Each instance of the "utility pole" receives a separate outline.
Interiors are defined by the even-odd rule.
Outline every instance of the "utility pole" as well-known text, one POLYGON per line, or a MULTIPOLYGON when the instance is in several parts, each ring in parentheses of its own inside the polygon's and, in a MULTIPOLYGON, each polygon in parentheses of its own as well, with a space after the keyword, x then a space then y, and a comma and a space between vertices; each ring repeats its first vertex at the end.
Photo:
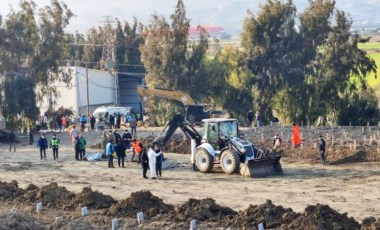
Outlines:
POLYGON ((89 82, 88 69, 87 62, 85 63, 86 73, 86 85, 87 101, 87 117, 89 117, 90 113, 90 105, 88 104, 90 104, 89 100, 90 102, 89 95, 89 82))

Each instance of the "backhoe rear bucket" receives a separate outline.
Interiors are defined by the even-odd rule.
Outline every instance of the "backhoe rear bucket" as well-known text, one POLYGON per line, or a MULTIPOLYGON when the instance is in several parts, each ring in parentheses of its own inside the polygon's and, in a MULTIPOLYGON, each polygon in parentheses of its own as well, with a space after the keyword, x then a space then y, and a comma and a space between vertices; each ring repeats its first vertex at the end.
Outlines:
POLYGON ((264 159, 256 159, 245 162, 242 166, 240 170, 241 175, 245 177, 261 177, 279 174, 282 174, 282 169, 280 161, 281 156, 275 156, 270 158, 264 159))

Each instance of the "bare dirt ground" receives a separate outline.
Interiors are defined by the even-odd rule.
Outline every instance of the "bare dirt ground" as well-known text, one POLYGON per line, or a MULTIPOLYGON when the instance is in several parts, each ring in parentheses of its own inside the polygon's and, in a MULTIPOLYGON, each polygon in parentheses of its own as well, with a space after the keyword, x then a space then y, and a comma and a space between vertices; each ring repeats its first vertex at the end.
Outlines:
MULTIPOLYGON (((310 205, 322 204, 330 207, 340 213, 347 213, 347 218, 352 217, 359 223, 371 216, 380 218, 380 161, 321 165, 316 163, 318 159, 316 151, 313 147, 313 140, 292 155, 286 139, 284 142, 282 164, 284 175, 261 178, 244 178, 239 175, 227 175, 216 169, 213 173, 205 174, 191 171, 189 154, 165 153, 167 160, 173 163, 177 163, 177 167, 164 170, 163 177, 157 180, 143 179, 141 167, 133 162, 127 162, 126 168, 118 168, 115 161, 115 169, 108 168, 107 161, 90 162, 74 160, 74 152, 68 139, 68 133, 56 134, 61 140, 61 146, 58 160, 54 162, 50 148, 47 154, 47 160, 40 160, 39 152, 35 145, 31 146, 27 145, 25 140, 17 146, 17 152, 9 152, 7 144, 1 144, 0 157, 0 181, 9 183, 13 180, 18 181, 18 187, 25 190, 31 183, 41 188, 55 182, 74 194, 80 194, 86 186, 93 190, 110 196, 115 200, 121 201, 126 199, 136 192, 147 190, 161 199, 166 204, 170 204, 176 207, 187 202, 191 199, 201 199, 212 198, 219 205, 231 208, 236 211, 248 212, 249 205, 268 204, 266 200, 271 200, 274 205, 281 205, 286 208, 290 208, 299 215, 310 205), (313 157, 296 157, 306 155, 313 157)), ((5 196, 0 185, 1 213, 0 219, 17 222, 18 218, 36 218, 29 222, 38 223, 51 229, 86 229, 85 225, 78 225, 72 224, 78 220, 68 216, 80 217, 80 207, 86 205, 80 203, 81 197, 77 198, 78 202, 69 205, 65 202, 47 207, 47 211, 40 213, 35 213, 35 205, 41 192, 34 194, 34 198, 13 200, 5 196), (19 214, 12 217, 4 217, 12 207, 18 208, 19 214), (66 217, 66 225, 58 226, 54 217, 66 217), (17 216, 32 213, 31 217, 17 216)), ((109 228, 111 219, 120 216, 117 211, 104 211, 104 205, 90 210, 96 216, 96 220, 92 220, 90 216, 84 217, 80 220, 98 224, 99 229, 109 228)), ((175 225, 154 225, 155 222, 162 222, 162 218, 150 210, 150 225, 145 225, 145 228, 170 228, 175 229, 188 228, 189 218, 180 218, 176 215, 175 225), (184 221, 185 225, 178 225, 179 221, 184 221)), ((100 140, 101 130, 85 134, 89 146, 97 144, 100 140)), ((139 130, 139 136, 144 137, 157 134, 160 129, 150 129, 139 130)), ((144 228, 143 225, 137 225, 135 220, 131 220, 125 219, 123 223, 129 228, 144 228)), ((265 142, 270 142, 270 135, 253 134, 246 130, 246 132, 265 142)), ((213 228, 229 226, 233 228, 232 222, 221 222, 216 225, 204 225, 208 228, 213 228)), ((304 229, 300 226, 285 227, 281 224, 281 229, 304 229)), ((75 195, 69 194, 67 200, 72 200, 75 195)), ((96 152, 97 150, 88 148, 86 152, 96 152)), ((248 221, 245 229, 255 229, 247 226, 251 226, 248 221)), ((352 154, 347 149, 347 155, 352 154)), ((244 226, 236 225, 238 229, 244 226)), ((274 229, 280 225, 273 225, 274 229)), ((230 221, 237 219, 231 217, 230 221)), ((109 206, 113 203, 109 201, 109 206)))

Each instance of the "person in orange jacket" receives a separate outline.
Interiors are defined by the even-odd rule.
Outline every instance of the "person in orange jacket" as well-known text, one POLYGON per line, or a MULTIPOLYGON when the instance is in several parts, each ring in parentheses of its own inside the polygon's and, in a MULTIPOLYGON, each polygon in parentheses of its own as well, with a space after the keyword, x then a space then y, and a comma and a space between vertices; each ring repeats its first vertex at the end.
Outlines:
POLYGON ((138 164, 141 163, 141 154, 143 150, 143 146, 142 143, 135 138, 132 140, 133 150, 133 154, 131 158, 131 163, 136 155, 138 156, 138 160, 137 162, 138 164))
POLYGON ((293 126, 292 137, 292 141, 293 147, 299 147, 301 143, 300 127, 298 125, 294 123, 293 126))

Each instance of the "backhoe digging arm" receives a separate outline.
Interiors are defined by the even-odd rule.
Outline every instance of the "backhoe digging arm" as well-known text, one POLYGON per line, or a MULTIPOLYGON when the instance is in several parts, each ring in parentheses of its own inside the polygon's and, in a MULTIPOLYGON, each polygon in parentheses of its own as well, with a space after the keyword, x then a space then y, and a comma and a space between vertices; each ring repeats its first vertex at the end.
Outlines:
POLYGON ((201 136, 185 119, 184 115, 182 114, 177 114, 172 120, 167 123, 167 124, 156 139, 156 140, 164 133, 165 133, 165 137, 164 135, 161 145, 164 147, 173 135, 177 129, 178 128, 180 128, 185 135, 190 139, 195 139, 197 146, 201 144, 201 136))

